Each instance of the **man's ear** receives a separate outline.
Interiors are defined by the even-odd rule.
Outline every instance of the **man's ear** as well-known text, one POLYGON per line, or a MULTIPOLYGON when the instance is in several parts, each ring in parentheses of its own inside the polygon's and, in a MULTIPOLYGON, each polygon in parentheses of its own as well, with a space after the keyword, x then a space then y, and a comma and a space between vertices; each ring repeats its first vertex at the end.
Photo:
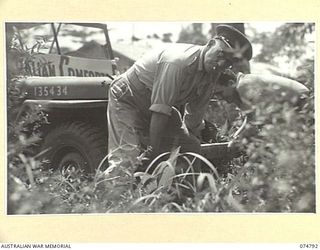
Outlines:
POLYGON ((207 46, 210 47, 214 45, 215 45, 216 42, 215 39, 211 39, 207 42, 207 46))

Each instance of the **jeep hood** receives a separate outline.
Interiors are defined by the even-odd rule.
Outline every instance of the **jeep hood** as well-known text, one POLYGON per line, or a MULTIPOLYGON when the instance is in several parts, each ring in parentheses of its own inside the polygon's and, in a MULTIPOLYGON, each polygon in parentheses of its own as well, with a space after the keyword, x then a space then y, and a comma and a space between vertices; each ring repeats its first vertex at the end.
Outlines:
POLYGON ((25 78, 21 78, 15 82, 15 87, 19 90, 21 95, 26 99, 47 100, 88 100, 107 99, 108 91, 109 86, 112 80, 107 77, 29 77, 25 78))

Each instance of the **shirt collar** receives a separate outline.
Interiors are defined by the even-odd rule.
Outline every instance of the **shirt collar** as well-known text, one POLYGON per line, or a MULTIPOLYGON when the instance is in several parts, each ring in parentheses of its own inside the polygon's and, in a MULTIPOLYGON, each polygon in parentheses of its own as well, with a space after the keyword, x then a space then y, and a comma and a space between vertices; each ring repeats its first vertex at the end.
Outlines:
POLYGON ((199 71, 203 71, 204 70, 204 66, 203 64, 205 52, 206 46, 202 46, 200 50, 199 60, 198 65, 198 69, 199 71))
POLYGON ((187 71, 190 73, 195 73, 195 71, 204 72, 205 69, 204 68, 203 62, 206 48, 206 46, 198 46, 198 50, 193 59, 188 65, 189 70, 187 71))

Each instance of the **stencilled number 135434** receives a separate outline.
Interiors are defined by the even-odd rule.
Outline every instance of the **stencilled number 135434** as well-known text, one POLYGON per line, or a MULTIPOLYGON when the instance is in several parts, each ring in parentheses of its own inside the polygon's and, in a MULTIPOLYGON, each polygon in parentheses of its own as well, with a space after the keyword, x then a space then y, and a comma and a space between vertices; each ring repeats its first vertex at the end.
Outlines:
POLYGON ((37 86, 35 87, 34 88, 34 96, 40 97, 53 96, 65 96, 68 94, 68 90, 67 86, 37 86))

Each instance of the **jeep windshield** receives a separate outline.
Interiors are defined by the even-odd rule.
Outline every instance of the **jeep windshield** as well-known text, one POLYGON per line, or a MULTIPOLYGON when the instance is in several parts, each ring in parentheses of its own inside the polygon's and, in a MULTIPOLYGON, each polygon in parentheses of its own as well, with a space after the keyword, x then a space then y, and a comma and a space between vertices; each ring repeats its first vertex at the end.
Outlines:
POLYGON ((36 52, 47 54, 51 54, 68 55, 98 59, 113 59, 113 56, 107 48, 110 44, 106 25, 98 23, 22 23, 14 23, 19 35, 19 39, 20 45, 27 49, 32 49, 36 52))
POLYGON ((71 76, 90 77, 111 75, 115 74, 115 67, 114 58, 108 34, 107 25, 98 23, 12 23, 16 30, 18 38, 17 41, 22 49, 29 52, 33 55, 29 59, 28 66, 28 70, 32 76, 71 76))

